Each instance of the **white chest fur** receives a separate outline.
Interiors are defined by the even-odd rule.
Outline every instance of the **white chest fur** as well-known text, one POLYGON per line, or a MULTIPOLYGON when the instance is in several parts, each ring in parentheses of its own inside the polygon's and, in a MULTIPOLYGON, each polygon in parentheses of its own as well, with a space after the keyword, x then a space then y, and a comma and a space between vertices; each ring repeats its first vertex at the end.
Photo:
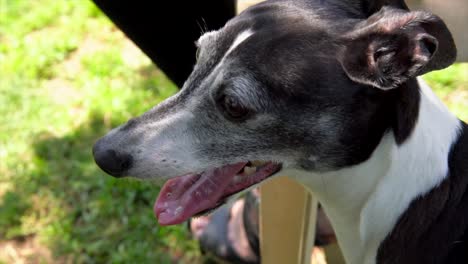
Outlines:
POLYGON ((421 92, 421 100, 418 120, 411 136, 405 143, 398 147, 392 133, 386 134, 369 160, 358 165, 337 171, 317 174, 291 169, 286 172, 311 190, 321 202, 333 225, 346 260, 350 264, 375 263, 376 254, 381 243, 392 230, 398 219, 405 211, 413 200, 437 186, 446 177, 448 170, 448 157, 451 146, 456 139, 460 128, 460 122, 437 98, 426 84, 420 80, 421 92))

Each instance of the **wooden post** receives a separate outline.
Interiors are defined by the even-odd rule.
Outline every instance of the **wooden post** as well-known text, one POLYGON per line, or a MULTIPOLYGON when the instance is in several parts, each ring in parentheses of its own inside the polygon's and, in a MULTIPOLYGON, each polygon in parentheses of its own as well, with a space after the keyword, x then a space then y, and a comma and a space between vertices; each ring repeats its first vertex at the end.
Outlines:
POLYGON ((238 14, 250 6, 261 2, 265 0, 237 0, 237 7, 236 9, 238 14))
POLYGON ((317 202, 305 188, 294 181, 286 177, 279 177, 266 183, 261 186, 260 220, 260 243, 262 263, 289 263, 294 264, 311 263, 310 257, 315 236, 315 225, 317 206, 317 202))

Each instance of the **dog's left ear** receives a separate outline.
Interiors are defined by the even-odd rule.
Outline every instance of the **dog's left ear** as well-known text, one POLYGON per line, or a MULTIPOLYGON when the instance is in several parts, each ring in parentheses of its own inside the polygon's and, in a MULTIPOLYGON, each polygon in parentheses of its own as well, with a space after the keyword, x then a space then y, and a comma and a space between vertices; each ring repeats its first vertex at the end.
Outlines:
POLYGON ((385 6, 377 13, 357 25, 353 31, 343 37, 342 42, 342 48, 339 59, 347 75, 353 80, 360 83, 371 85, 384 90, 395 88, 409 79, 430 71, 444 68, 453 63, 456 57, 456 48, 452 36, 444 22, 438 17, 430 13, 420 11, 410 12, 385 6))

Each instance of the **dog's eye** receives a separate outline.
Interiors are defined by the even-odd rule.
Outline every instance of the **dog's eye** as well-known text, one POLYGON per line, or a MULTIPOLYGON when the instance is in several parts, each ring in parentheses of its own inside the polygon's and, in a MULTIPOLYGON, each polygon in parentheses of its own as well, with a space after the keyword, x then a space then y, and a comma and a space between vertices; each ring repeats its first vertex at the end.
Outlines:
POLYGON ((236 98, 228 96, 223 96, 221 100, 221 103, 225 111, 230 118, 237 120, 243 119, 243 118, 247 117, 250 112, 250 110, 246 107, 241 104, 236 98))

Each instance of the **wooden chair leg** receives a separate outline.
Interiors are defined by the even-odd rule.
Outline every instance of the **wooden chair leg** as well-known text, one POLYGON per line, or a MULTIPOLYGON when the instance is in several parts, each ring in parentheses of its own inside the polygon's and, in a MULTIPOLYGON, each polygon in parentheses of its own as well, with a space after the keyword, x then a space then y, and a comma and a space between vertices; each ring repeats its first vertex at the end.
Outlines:
POLYGON ((315 226, 317 206, 317 202, 307 190, 296 182, 286 177, 279 177, 261 186, 260 220, 260 246, 262 259, 262 263, 280 263, 307 264, 311 263, 311 253, 315 236, 315 226))

